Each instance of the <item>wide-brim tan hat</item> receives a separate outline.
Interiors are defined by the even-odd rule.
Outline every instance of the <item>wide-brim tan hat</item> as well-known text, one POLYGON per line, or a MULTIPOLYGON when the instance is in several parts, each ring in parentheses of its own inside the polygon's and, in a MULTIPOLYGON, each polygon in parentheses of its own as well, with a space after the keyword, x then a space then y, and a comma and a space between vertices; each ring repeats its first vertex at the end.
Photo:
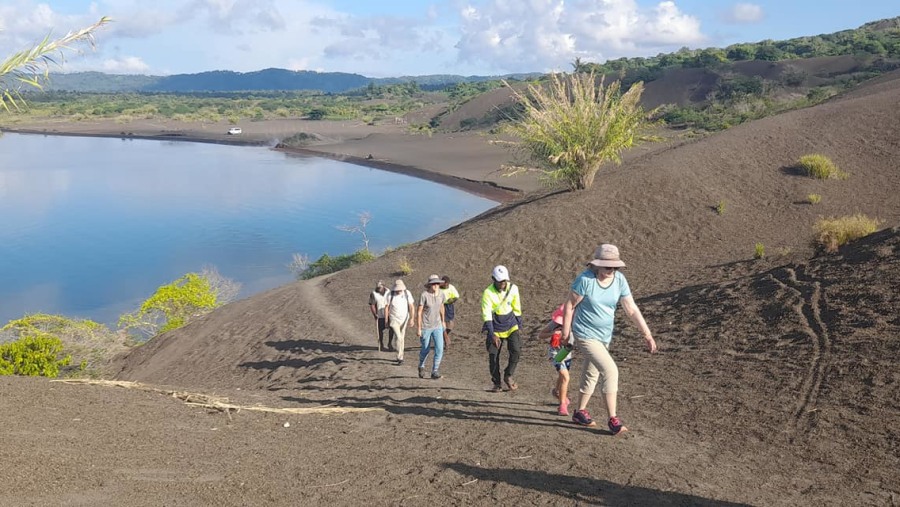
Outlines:
POLYGON ((615 245, 609 244, 601 244, 595 251, 593 260, 592 260, 587 264, 600 267, 625 267, 625 263, 620 258, 619 250, 615 245))
POLYGON ((431 285, 434 284, 442 284, 443 280, 437 275, 430 275, 427 282, 424 284, 426 287, 431 285))
POLYGON ((394 282, 392 290, 395 291, 402 291, 406 290, 406 286, 403 280, 399 279, 394 282))

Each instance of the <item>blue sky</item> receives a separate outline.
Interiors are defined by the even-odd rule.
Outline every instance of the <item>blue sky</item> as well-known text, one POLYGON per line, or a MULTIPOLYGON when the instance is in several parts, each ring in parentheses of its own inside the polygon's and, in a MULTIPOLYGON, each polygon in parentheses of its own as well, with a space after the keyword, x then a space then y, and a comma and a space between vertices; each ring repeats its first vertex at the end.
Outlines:
POLYGON ((855 28, 866 22, 900 15, 898 0, 766 0, 744 1, 710 0, 391 0, 47 0, 2 0, 0 7, 0 56, 21 50, 48 34, 59 36, 109 15, 114 21, 96 35, 96 48, 67 56, 64 71, 99 70, 107 73, 160 75, 218 70, 253 71, 272 67, 300 70, 354 72, 373 77, 434 74, 493 75, 517 72, 539 72, 568 69, 575 58, 596 62, 624 56, 649 56, 681 48, 723 47, 736 42, 789 38, 855 28))

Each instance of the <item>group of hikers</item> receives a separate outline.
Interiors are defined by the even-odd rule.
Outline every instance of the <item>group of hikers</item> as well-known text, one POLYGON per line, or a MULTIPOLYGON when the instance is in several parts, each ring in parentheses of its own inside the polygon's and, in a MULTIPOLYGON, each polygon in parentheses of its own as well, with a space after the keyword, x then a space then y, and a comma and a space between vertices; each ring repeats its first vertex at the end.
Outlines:
MULTIPOLYGON (((552 393, 559 403, 558 415, 569 416, 568 384, 573 350, 577 350, 583 361, 577 404, 571 415, 574 423, 584 426, 597 426, 586 408, 599 382, 608 414, 607 426, 613 435, 627 431, 617 413, 618 369, 608 350, 612 339, 615 309, 620 305, 643 336, 648 352, 656 353, 657 345, 632 295, 627 280, 619 269, 626 267, 615 245, 604 243, 595 250, 593 258, 575 279, 564 302, 553 310, 551 317, 537 336, 548 343, 548 358, 558 373, 552 393)), ((369 298, 369 307, 376 322, 379 350, 385 349, 397 352, 397 364, 403 364, 406 330, 413 319, 421 346, 417 371, 421 379, 427 376, 427 361, 433 347, 434 353, 430 375, 432 379, 441 379, 440 366, 444 352, 449 344, 455 318, 455 303, 461 295, 446 276, 430 275, 417 302, 402 280, 396 280, 390 290, 380 280, 369 298)), ((504 383, 509 391, 519 389, 514 377, 521 353, 522 306, 518 287, 510 281, 509 270, 499 264, 491 271, 492 282, 481 294, 482 333, 487 352, 493 392, 502 392, 504 383), (501 370, 501 353, 505 343, 508 354, 507 368, 501 370)))

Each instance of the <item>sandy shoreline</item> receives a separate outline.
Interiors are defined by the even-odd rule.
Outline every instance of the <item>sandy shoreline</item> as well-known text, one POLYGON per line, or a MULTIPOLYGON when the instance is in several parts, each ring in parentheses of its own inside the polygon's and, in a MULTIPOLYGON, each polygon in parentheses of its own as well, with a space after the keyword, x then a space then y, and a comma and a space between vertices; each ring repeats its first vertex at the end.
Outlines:
POLYGON ((52 122, 26 123, 1 126, 4 132, 39 135, 83 136, 194 142, 250 146, 270 146, 279 151, 326 158, 406 175, 435 182, 499 202, 509 202, 541 187, 534 176, 509 178, 502 175, 501 168, 513 158, 508 150, 493 144, 484 136, 474 133, 435 134, 430 136, 409 134, 401 126, 391 125, 368 126, 362 123, 297 120, 265 120, 242 126, 244 133, 239 136, 227 136, 228 124, 142 120, 125 123, 105 120, 93 122, 52 122), (280 144, 282 140, 301 132, 313 135, 320 140, 303 148, 287 147, 280 144))

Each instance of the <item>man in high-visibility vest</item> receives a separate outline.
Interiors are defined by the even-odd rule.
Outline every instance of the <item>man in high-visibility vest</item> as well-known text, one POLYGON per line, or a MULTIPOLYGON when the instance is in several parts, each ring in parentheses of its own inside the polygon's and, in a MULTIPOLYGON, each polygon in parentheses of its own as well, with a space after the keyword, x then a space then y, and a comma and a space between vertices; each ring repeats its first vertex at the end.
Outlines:
POLYGON ((521 340, 519 329, 522 325, 522 317, 521 304, 518 287, 510 282, 509 274, 506 266, 498 265, 492 271, 493 283, 484 290, 481 301, 481 311, 484 324, 482 330, 485 336, 486 346, 489 356, 489 368, 493 383, 492 392, 502 392, 500 369, 500 354, 504 341, 507 345, 509 358, 503 379, 510 391, 519 388, 513 378, 521 351, 521 340))

